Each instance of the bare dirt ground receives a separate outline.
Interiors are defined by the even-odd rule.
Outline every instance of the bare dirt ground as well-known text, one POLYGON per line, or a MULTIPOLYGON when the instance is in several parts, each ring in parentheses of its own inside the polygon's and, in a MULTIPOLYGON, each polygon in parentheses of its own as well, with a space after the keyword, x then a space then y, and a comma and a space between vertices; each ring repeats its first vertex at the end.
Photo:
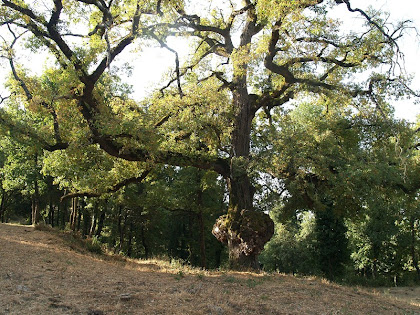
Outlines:
POLYGON ((297 278, 285 275, 270 275, 247 273, 193 271, 165 268, 163 264, 148 262, 123 261, 76 251, 56 232, 40 231, 28 226, 20 226, 0 224, 0 314, 88 314, 92 315, 111 314, 306 314, 420 314, 420 288, 406 288, 412 295, 404 300, 395 298, 390 288, 386 294, 378 293, 370 293, 362 289, 344 287, 314 278, 297 278))

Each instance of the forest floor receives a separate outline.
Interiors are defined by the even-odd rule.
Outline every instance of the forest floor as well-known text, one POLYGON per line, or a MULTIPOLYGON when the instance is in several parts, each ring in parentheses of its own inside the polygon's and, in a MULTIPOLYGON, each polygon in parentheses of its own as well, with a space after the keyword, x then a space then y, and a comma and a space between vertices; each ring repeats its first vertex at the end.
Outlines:
POLYGON ((125 260, 101 255, 95 255, 77 247, 56 231, 46 231, 36 230, 30 226, 23 226, 0 224, 0 314, 89 314, 93 315, 110 314, 308 314, 420 314, 420 287, 373 290, 342 286, 317 278, 307 277, 299 278, 287 275, 228 272, 214 272, 176 268, 158 262, 125 260))

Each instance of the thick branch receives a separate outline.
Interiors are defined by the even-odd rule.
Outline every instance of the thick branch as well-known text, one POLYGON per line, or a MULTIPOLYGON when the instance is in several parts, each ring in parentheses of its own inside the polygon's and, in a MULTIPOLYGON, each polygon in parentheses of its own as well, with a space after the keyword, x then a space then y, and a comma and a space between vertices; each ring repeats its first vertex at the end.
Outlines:
POLYGON ((43 25, 46 26, 46 22, 44 19, 44 18, 38 16, 30 9, 29 8, 25 8, 16 4, 11 1, 6 0, 2 0, 3 5, 12 9, 22 14, 43 25))
MULTIPOLYGON (((231 37, 230 33, 230 29, 231 25, 226 28, 221 28, 213 26, 200 24, 200 18, 194 14, 193 16, 185 14, 185 12, 181 10, 177 11, 181 14, 179 21, 174 26, 175 28, 180 27, 188 27, 194 30, 199 33, 201 32, 205 33, 207 32, 220 35, 224 38, 225 42, 224 44, 221 44, 226 50, 228 54, 232 53, 234 48, 231 37)), ((211 48, 213 46, 211 42, 207 42, 211 48)), ((211 40, 208 36, 204 36, 211 40)))
POLYGON ((118 144, 112 137, 108 136, 97 135, 92 139, 99 144, 101 148, 109 154, 129 161, 152 161, 161 164, 167 164, 175 166, 190 166, 202 169, 215 171, 225 177, 229 172, 229 164, 227 160, 220 158, 203 157, 198 155, 194 156, 190 156, 182 153, 170 151, 159 151, 153 154, 143 149, 137 147, 131 148, 118 144))
POLYGON ((59 22, 60 15, 63 8, 63 6, 61 0, 54 0, 54 6, 55 6, 49 22, 48 23, 47 27, 57 27, 58 22, 59 22))
MULTIPOLYGON (((56 25, 50 24, 48 24, 47 27, 50 37, 57 45, 61 51, 65 56, 72 64, 76 70, 80 72, 83 78, 87 78, 87 75, 83 66, 80 60, 76 57, 74 53, 68 45, 63 39, 58 31, 56 27, 56 25)), ((84 84, 88 85, 90 83, 85 80, 84 84)))
POLYGON ((267 56, 265 57, 264 64, 267 69, 273 72, 283 76, 287 84, 292 84, 296 82, 296 80, 293 75, 287 67, 283 65, 277 65, 274 61, 275 56, 277 52, 276 46, 280 38, 280 34, 279 29, 282 21, 277 21, 272 30, 271 38, 269 43, 268 52, 267 56))
POLYGON ((135 183, 141 183, 149 174, 151 170, 150 169, 146 169, 140 176, 126 179, 119 183, 109 188, 105 191, 103 193, 91 192, 80 192, 70 193, 65 195, 60 198, 61 202, 70 198, 79 197, 99 197, 104 194, 109 193, 113 193, 130 184, 135 183))
POLYGON ((291 90, 284 94, 282 93, 277 93, 282 97, 276 96, 277 92, 271 97, 263 97, 257 102, 257 106, 258 105, 256 109, 258 109, 262 107, 267 112, 265 113, 269 113, 273 108, 281 106, 285 104, 291 100, 294 96, 294 92, 295 91, 291 90))
MULTIPOLYGON (((350 68, 359 65, 359 63, 349 62, 350 63, 345 62, 345 58, 344 60, 339 60, 334 58, 322 57, 316 56, 318 57, 298 57, 289 59, 284 65, 286 66, 290 66, 297 63, 315 62, 320 61, 324 63, 333 64, 335 64, 341 67, 346 68, 350 68)), ((360 62, 362 62, 368 56, 365 56, 360 62)))
POLYGON ((93 73, 88 77, 93 84, 96 83, 105 70, 114 59, 129 45, 133 42, 138 32, 139 25, 140 19, 140 7, 137 3, 136 11, 134 15, 130 34, 123 38, 114 48, 109 50, 107 55, 100 63, 93 73))

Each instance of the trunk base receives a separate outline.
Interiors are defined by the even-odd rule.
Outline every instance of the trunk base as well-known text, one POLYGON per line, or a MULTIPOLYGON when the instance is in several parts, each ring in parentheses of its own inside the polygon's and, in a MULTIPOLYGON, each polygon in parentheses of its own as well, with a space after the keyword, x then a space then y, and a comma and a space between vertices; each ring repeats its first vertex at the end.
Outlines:
POLYGON ((254 270, 259 269, 258 256, 263 249, 265 244, 269 241, 274 233, 274 224, 268 215, 261 212, 242 210, 239 216, 234 220, 230 214, 222 216, 217 220, 213 228, 212 233, 219 241, 228 245, 229 253, 229 264, 231 269, 238 270, 254 270))
POLYGON ((233 270, 242 271, 255 271, 261 269, 258 261, 258 255, 254 253, 249 255, 245 255, 241 248, 240 244, 237 244, 231 241, 228 242, 229 256, 229 269, 233 270))

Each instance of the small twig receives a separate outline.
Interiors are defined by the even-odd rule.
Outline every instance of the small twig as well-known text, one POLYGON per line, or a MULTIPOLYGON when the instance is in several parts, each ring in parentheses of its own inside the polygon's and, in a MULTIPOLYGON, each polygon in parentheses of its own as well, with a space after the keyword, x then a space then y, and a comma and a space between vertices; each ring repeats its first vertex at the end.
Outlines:
POLYGON ((12 94, 10 95, 9 95, 5 97, 4 98, 1 94, 0 97, 0 105, 5 101, 10 98, 12 94))
MULTIPOLYGON (((175 69, 176 79, 171 81, 165 88, 167 88, 170 84, 176 80, 177 84, 178 92, 181 98, 185 95, 182 90, 181 83, 181 79, 180 81, 181 75, 180 68, 179 55, 177 51, 170 47, 162 40, 155 34, 151 32, 150 35, 157 41, 158 41, 162 48, 164 48, 171 52, 175 55, 175 69)), ((162 93, 163 89, 161 89, 162 93)))

